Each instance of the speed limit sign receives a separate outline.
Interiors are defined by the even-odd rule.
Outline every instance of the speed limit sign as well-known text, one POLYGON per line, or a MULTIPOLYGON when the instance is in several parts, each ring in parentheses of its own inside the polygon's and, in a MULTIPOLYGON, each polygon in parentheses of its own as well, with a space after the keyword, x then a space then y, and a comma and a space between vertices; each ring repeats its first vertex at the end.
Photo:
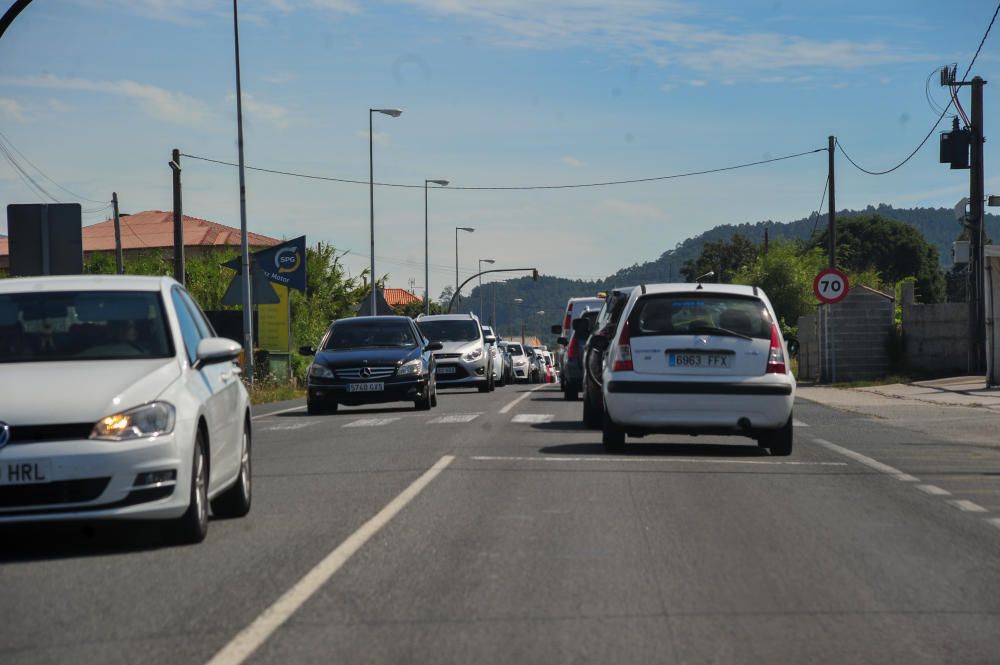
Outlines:
POLYGON ((813 285, 814 293, 821 302, 827 304, 834 304, 839 302, 847 296, 849 287, 848 278, 845 273, 833 267, 822 270, 816 277, 813 285))

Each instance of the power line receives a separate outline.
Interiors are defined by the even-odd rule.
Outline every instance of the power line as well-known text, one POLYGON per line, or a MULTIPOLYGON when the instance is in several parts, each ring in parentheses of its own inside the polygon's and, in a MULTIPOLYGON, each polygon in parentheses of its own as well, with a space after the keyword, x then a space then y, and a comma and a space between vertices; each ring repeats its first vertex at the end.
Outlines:
MULTIPOLYGON (((948 111, 954 103, 954 97, 945 107, 925 137, 909 155, 894 167, 881 171, 876 171, 865 169, 855 162, 845 150, 838 139, 836 143, 840 151, 849 162, 858 170, 870 175, 884 175, 893 172, 904 165, 920 151, 936 130, 948 111)), ((1000 11, 1000 2, 997 7, 973 57, 963 75, 963 80, 967 77, 978 57, 1000 11)))
MULTIPOLYGON (((549 190, 588 188, 660 181, 730 171, 792 159, 820 152, 826 152, 826 147, 782 156, 711 169, 692 171, 662 176, 598 182, 557 185, 511 186, 450 186, 440 190, 509 191, 549 190)), ((258 167, 244 166, 248 170, 288 176, 343 183, 368 185, 369 181, 345 179, 258 167)), ((237 167, 235 163, 182 153, 184 157, 232 167, 237 167)), ((424 185, 375 182, 375 186, 423 189, 424 185)))
POLYGON ((826 196, 829 185, 829 174, 825 181, 820 203, 817 209, 814 213, 816 217, 814 223, 813 229, 810 235, 810 240, 812 240, 815 236, 821 213, 822 213, 823 205, 826 200, 826 196))
POLYGON ((0 132, 0 136, 6 144, 43 177, 48 181, 77 200, 101 204, 108 204, 109 207, 111 202, 91 199, 80 195, 72 191, 61 185, 46 174, 38 167, 23 153, 13 144, 7 136, 0 132))

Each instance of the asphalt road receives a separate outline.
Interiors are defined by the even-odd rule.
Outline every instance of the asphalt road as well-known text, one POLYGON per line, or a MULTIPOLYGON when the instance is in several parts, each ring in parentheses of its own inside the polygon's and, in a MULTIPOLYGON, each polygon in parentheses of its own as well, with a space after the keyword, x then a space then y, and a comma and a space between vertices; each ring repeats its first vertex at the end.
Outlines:
POLYGON ((295 403, 255 411, 253 510, 244 520, 213 521, 206 542, 194 547, 166 547, 152 525, 111 524, 5 528, 0 531, 0 663, 233 663, 901 663, 1000 663, 1000 450, 956 442, 801 401, 796 405, 796 448, 791 458, 770 458, 746 438, 646 437, 619 457, 603 454, 599 433, 581 429, 579 402, 565 402, 555 387, 512 386, 484 395, 471 391, 442 393, 439 407, 428 413, 404 408, 350 408, 333 415, 308 417, 295 403))

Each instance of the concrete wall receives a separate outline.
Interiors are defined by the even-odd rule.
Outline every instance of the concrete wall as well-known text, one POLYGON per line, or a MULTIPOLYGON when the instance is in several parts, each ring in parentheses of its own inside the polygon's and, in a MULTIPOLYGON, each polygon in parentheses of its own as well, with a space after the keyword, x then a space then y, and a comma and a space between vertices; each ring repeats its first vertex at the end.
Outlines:
POLYGON ((944 376, 968 373, 969 369, 968 343, 969 331, 969 305, 964 303, 920 304, 916 302, 913 283, 905 283, 902 288, 902 321, 905 355, 905 366, 907 371, 917 376, 944 376))
POLYGON ((838 304, 819 306, 815 315, 799 318, 799 375, 800 379, 841 382, 876 379, 887 375, 889 368, 889 356, 887 346, 894 319, 894 298, 864 287, 853 287, 846 298, 838 304))

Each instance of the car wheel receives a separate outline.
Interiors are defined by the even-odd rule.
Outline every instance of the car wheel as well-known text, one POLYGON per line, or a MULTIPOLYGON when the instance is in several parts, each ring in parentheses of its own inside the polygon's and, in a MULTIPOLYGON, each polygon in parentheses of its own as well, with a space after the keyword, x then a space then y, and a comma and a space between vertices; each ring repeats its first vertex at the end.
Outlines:
POLYGON ((791 415, 785 425, 778 429, 768 433, 761 437, 758 442, 761 447, 766 447, 773 456, 789 456, 793 448, 793 419, 791 415))
POLYGON ((563 382, 563 391, 564 399, 568 401, 572 401, 577 399, 578 394, 577 390, 570 387, 568 382, 563 382))
POLYGON ((486 379, 478 383, 477 388, 480 393, 485 393, 489 392, 490 388, 489 383, 489 379, 486 379))
POLYGON ((489 375, 488 379, 489 383, 489 391, 491 392, 495 390, 496 386, 495 380, 492 372, 490 372, 489 375))
POLYGON ((602 426, 602 412, 594 407, 591 400, 588 397, 586 393, 583 394, 583 421, 586 427, 590 429, 600 429, 602 426))
POLYGON ((438 403, 438 394, 436 384, 436 380, 433 384, 433 388, 431 394, 431 407, 437 407, 438 403))
POLYGON ((179 544, 193 544, 201 542, 207 534, 209 505, 207 496, 208 478, 208 473, 205 442, 202 430, 199 428, 195 439, 188 507, 184 514, 169 525, 169 536, 172 541, 179 544))
POLYGON ((613 453, 621 453, 625 448, 625 441, 626 435, 624 429, 612 421, 605 408, 603 416, 602 431, 602 442, 606 452, 613 453))
POLYGON ((213 515, 229 518, 235 518, 242 517, 249 513, 252 500, 252 494, 251 435, 251 429, 249 420, 245 420, 242 440, 240 464, 240 470, 235 483, 218 497, 212 504, 213 515))
POLYGON ((415 409, 422 411, 430 410, 432 406, 432 398, 431 387, 429 383, 425 390, 425 394, 421 397, 415 400, 414 399, 415 409))
POLYGON ((307 401, 307 413, 310 415, 320 415, 335 412, 338 410, 338 403, 330 401, 320 403, 318 402, 307 401))

